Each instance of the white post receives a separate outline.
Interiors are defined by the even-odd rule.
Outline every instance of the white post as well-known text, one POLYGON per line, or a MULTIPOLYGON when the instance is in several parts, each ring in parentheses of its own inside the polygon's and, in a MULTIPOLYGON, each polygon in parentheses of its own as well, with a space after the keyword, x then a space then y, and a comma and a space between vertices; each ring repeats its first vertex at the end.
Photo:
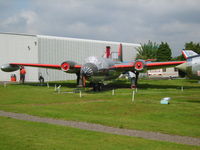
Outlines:
POLYGON ((47 86, 49 89, 49 83, 47 81, 47 86))
POLYGON ((134 102, 135 98, 135 91, 133 91, 132 94, 132 102, 134 102))
POLYGON ((183 93, 183 87, 182 85, 181 90, 183 93))
POLYGON ((136 94, 138 90, 137 91, 137 87, 135 90, 136 94))
POLYGON ((113 88, 112 93, 112 95, 115 95, 115 92, 113 88))
POLYGON ((7 86, 5 81, 4 84, 4 88, 7 86))
POLYGON ((60 84, 57 88, 59 94, 60 94, 60 90, 61 86, 60 84))
POLYGON ((80 95, 80 99, 82 97, 82 93, 80 89, 79 95, 80 93, 79 97, 80 95))

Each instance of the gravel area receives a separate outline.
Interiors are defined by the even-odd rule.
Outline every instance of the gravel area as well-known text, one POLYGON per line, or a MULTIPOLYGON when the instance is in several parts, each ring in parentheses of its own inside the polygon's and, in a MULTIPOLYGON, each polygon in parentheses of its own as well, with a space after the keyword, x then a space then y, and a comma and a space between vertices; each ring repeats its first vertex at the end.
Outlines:
POLYGON ((17 119, 22 120, 32 121, 58 125, 66 126, 76 128, 93 131, 108 133, 120 135, 124 135, 128 136, 139 137, 152 140, 164 141, 182 144, 193 145, 195 145, 200 146, 200 138, 196 138, 183 136, 174 135, 164 134, 156 132, 151 132, 136 130, 122 129, 96 124, 81 122, 72 121, 60 120, 49 118, 40 117, 24 114, 15 113, 2 111, 0 109, 0 116, 8 117, 17 119))

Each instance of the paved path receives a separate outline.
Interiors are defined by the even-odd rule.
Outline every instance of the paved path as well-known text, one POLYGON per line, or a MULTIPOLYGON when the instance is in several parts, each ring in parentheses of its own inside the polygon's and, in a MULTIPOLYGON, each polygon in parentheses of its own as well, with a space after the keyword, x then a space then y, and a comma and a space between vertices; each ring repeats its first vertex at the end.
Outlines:
POLYGON ((177 143, 181 144, 194 145, 200 146, 200 138, 195 138, 183 136, 174 135, 164 134, 156 132, 150 132, 135 130, 122 129, 96 124, 82 122, 70 121, 60 120, 48 118, 40 117, 24 114, 15 113, 2 111, 0 109, 0 116, 8 117, 17 119, 21 120, 25 120, 44 123, 60 125, 76 128, 93 131, 108 133, 120 135, 124 135, 128 136, 139 137, 152 140, 164 141, 177 143))

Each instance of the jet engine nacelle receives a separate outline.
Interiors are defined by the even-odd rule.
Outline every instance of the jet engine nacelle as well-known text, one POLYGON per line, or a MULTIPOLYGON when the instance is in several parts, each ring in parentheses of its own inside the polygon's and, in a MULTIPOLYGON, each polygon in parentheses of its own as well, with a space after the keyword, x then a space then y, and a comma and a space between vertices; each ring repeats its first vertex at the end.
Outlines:
POLYGON ((142 72, 142 71, 146 71, 146 62, 143 60, 138 60, 134 63, 134 67, 135 71, 142 72))
POLYGON ((186 77, 187 74, 184 72, 180 70, 178 70, 178 73, 179 77, 183 78, 186 77))
POLYGON ((66 61, 62 63, 61 66, 61 70, 65 72, 70 72, 71 68, 72 70, 76 64, 75 62, 71 61, 66 61))
POLYGON ((1 66, 1 70, 5 72, 11 72, 19 70, 20 66, 18 65, 9 64, 5 64, 1 66))

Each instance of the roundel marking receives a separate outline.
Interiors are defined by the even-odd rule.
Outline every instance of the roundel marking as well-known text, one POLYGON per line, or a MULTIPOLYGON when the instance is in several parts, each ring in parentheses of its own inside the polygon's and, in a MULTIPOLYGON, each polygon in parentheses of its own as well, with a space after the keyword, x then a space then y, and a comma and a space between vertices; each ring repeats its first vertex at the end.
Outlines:
POLYGON ((141 70, 145 67, 144 66, 143 62, 138 61, 138 62, 135 63, 135 69, 137 70, 141 70))
POLYGON ((70 64, 69 64, 65 62, 61 65, 62 70, 67 71, 70 69, 70 64))

